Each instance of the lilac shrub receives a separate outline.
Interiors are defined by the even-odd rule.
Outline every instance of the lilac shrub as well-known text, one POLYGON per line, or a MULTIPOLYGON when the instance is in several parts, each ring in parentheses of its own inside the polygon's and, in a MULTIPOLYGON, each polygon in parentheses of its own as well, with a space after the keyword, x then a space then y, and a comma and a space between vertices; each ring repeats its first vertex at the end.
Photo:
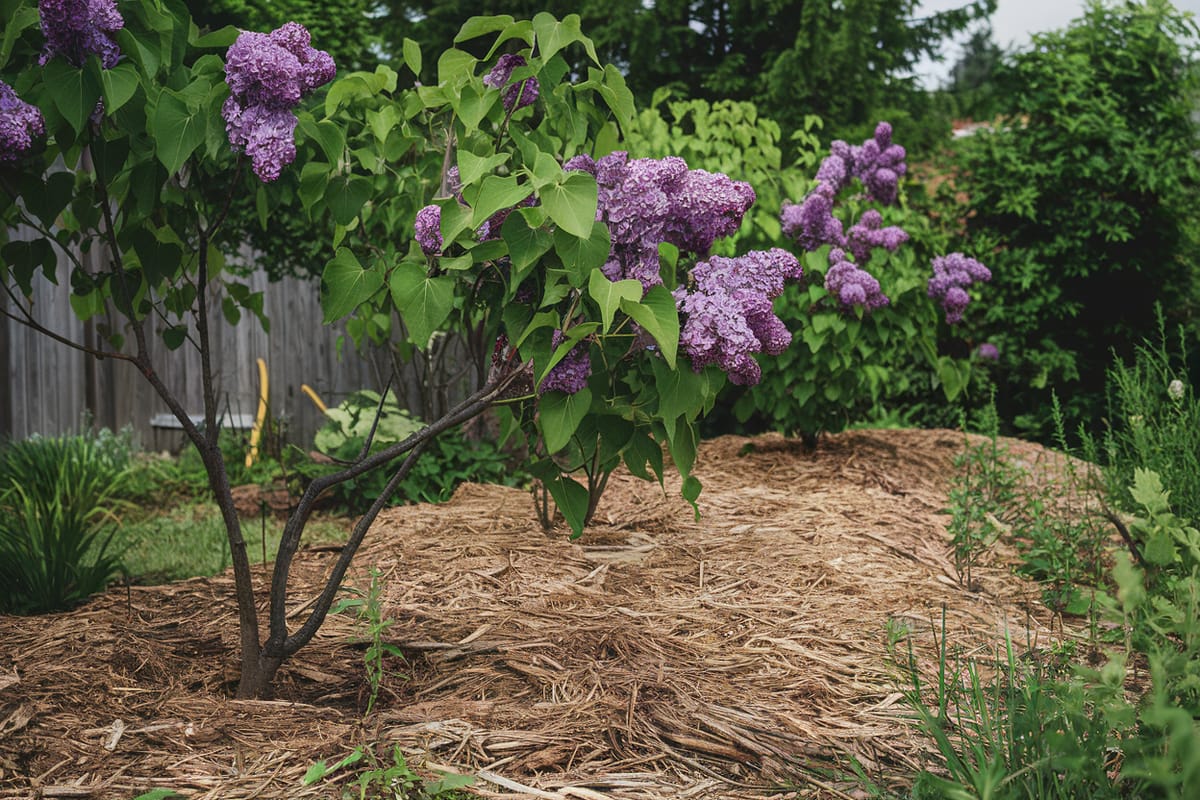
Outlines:
POLYGON ((781 231, 802 251, 809 286, 785 292, 775 307, 803 342, 766 367, 760 388, 743 394, 734 402, 734 415, 745 422, 757 414, 770 426, 801 435, 813 444, 821 431, 839 429, 884 397, 929 385, 929 379, 909 378, 930 367, 949 400, 961 393, 970 378, 970 360, 937 353, 937 308, 921 298, 921 293, 941 303, 947 323, 958 324, 969 301, 968 287, 991 276, 983 265, 958 253, 933 259, 933 278, 921 276, 911 247, 908 226, 927 235, 929 222, 899 208, 901 179, 908 173, 905 148, 893 141, 891 125, 881 121, 871 138, 856 146, 836 140, 818 166, 811 190, 797 203, 783 203, 780 216, 781 231), (887 223, 904 219, 904 226, 887 223))
POLYGON ((230 144, 235 151, 244 151, 251 159, 254 172, 264 182, 273 182, 296 157, 294 135, 297 119, 293 110, 303 97, 334 78, 336 67, 329 53, 311 48, 309 32, 299 23, 289 22, 269 34, 243 31, 229 49, 226 58, 226 80, 231 92, 222 109, 230 144))
POLYGON ((41 111, 31 104, 24 102, 8 84, 0 80, 0 164, 15 162, 28 153, 32 147, 33 138, 45 134, 45 123, 41 111))

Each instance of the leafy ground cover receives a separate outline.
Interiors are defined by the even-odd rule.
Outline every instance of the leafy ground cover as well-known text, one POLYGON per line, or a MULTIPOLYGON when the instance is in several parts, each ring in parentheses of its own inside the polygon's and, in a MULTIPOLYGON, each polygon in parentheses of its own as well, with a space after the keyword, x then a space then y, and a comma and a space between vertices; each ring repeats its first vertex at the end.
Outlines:
MULTIPOLYGON (((333 765, 359 747, 385 743, 373 756, 390 764, 392 744, 400 745, 412 770, 435 779, 438 767, 476 775, 475 791, 556 797, 842 797, 862 787, 855 765, 881 787, 901 790, 921 768, 939 768, 931 742, 913 727, 902 697, 907 676, 890 655, 887 631, 905 630, 927 679, 935 680, 942 608, 955 644, 971 651, 1002 642, 1006 630, 1030 657, 1082 634, 1069 617, 1064 628, 1040 602, 1041 587, 1012 573, 1015 550, 994 549, 974 560, 972 588, 958 581, 944 512, 962 434, 949 431, 855 431, 831 437, 814 453, 779 437, 719 439, 702 444, 699 473, 707 486, 699 522, 676 492, 678 475, 669 474, 666 491, 617 473, 591 530, 578 542, 539 531, 528 494, 507 487, 467 485, 448 504, 407 506, 387 511, 372 531, 350 585, 366 592, 372 567, 379 572, 381 618, 395 621, 381 636, 405 658, 384 654, 375 709, 363 716, 373 690, 362 659, 373 639, 352 613, 337 614, 305 654, 284 667, 274 701, 232 701, 237 674, 228 573, 159 587, 133 587, 104 594, 74 612, 41 619, 0 618, 0 679, 6 683, 0 740, 0 797, 28 795, 35 775, 42 789, 75 785, 104 797, 130 798, 159 786, 192 797, 329 797, 356 774, 353 766, 305 786, 302 777, 317 761, 333 765)), ((336 554, 310 547, 296 562, 298 585, 289 613, 301 613, 336 554)), ((1039 446, 1009 441, 1011 456, 1033 465, 1056 460, 1039 446)))

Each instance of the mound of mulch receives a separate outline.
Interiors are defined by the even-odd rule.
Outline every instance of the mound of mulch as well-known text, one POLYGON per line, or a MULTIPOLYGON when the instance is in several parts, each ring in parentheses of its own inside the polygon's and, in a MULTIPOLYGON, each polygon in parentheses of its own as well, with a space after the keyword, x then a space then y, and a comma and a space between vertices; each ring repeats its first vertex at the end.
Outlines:
MULTIPOLYGON (((0 617, 0 797, 128 798, 160 786, 200 799, 337 797, 331 782, 303 788, 300 777, 315 760, 337 760, 358 744, 400 745, 416 768, 442 767, 478 775, 474 791, 489 798, 689 798, 854 797, 851 757, 880 784, 901 783, 927 761, 927 744, 906 719, 903 674, 889 651, 889 639, 902 638, 932 670, 943 618, 954 645, 986 653, 1009 635, 1020 648, 1047 644, 1062 628, 1040 604, 1037 587, 1013 575, 1002 555, 978 565, 971 591, 959 584, 945 530, 948 486, 965 439, 953 431, 868 431, 829 436, 815 453, 780 437, 726 437, 703 444, 696 471, 704 486, 699 520, 678 494, 678 477, 669 474, 666 487, 614 475, 594 526, 578 541, 539 529, 529 494, 505 487, 465 485, 448 504, 396 507, 376 521, 347 584, 365 590, 371 568, 381 572, 388 640, 407 656, 391 660, 376 709, 365 718, 364 633, 348 615, 338 615, 279 673, 276 700, 234 701, 237 633, 231 576, 191 580, 164 586, 116 588, 74 612, 33 618, 0 617)), ((293 618, 299 619, 315 596, 335 554, 327 547, 302 551, 293 570, 293 618)), ((1009 456, 1030 467, 1057 462, 1037 446, 1009 440, 1009 456)))

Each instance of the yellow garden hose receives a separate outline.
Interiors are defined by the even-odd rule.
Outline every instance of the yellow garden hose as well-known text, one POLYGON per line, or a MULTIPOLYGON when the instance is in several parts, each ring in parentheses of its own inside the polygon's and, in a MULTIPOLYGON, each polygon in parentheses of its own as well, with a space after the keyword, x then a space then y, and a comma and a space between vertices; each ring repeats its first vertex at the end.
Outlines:
POLYGON ((258 358, 257 363, 260 381, 260 389, 258 407, 255 422, 250 435, 250 448, 245 461, 246 468, 250 468, 256 459, 258 452, 258 447, 268 408, 268 375, 266 361, 262 358, 258 358))
POLYGON ((307 395, 318 409, 323 413, 327 413, 327 406, 320 398, 310 386, 306 384, 302 384, 300 388, 303 393, 307 395))

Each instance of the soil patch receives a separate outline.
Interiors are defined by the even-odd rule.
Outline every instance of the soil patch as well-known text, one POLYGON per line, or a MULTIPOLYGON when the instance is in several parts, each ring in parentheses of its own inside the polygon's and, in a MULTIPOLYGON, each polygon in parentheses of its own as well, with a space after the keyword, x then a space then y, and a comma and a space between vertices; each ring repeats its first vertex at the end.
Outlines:
MULTIPOLYGON (((236 701, 229 696, 237 671, 232 578, 226 575, 156 587, 120 587, 69 613, 32 618, 0 617, 0 797, 130 798, 159 786, 196 798, 294 798, 338 796, 331 783, 302 788, 301 777, 314 760, 335 760, 363 741, 399 745, 417 766, 439 765, 479 775, 474 791, 489 797, 594 798, 856 797, 848 775, 851 756, 878 782, 901 782, 926 761, 926 745, 906 719, 899 675, 888 654, 889 635, 907 638, 931 669, 943 612, 955 645, 986 650, 1009 636, 1023 650, 1064 634, 1039 601, 1037 587, 1013 575, 1002 554, 983 559, 970 592, 957 581, 944 526, 952 459, 965 445, 957 431, 855 431, 828 438, 815 453, 779 436, 725 437, 702 444, 696 472, 704 485, 699 520, 678 496, 678 476, 669 475, 665 489, 622 474, 613 477, 594 528, 577 541, 539 530, 529 494, 505 487, 466 485, 446 504, 401 507, 384 512, 369 535, 348 584, 365 589, 373 567, 385 584, 383 613, 395 621, 386 637, 407 655, 391 661, 376 710, 366 719, 362 632, 347 615, 332 616, 312 643, 282 669, 275 701, 236 701)), ((293 617, 302 615, 335 556, 328 547, 302 551, 293 570, 293 617)), ((1011 457, 1033 468, 1056 463, 1056 456, 1028 443, 1006 441, 1011 457)))

